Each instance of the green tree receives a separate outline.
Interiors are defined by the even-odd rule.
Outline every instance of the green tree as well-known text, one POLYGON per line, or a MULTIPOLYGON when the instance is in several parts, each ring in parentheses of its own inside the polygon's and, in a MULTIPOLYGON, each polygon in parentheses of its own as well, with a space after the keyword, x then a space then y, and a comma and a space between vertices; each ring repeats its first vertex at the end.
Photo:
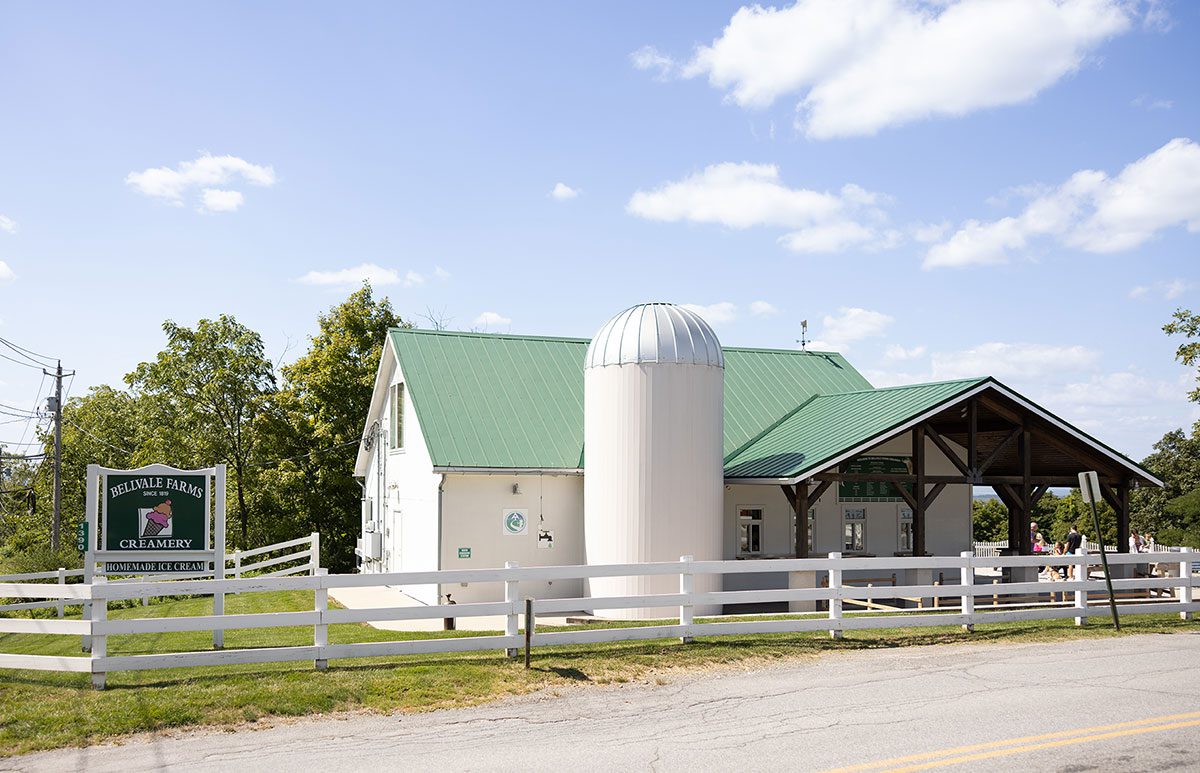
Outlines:
MULTIPOLYGON (((1200 339, 1200 316, 1188 310, 1180 308, 1174 313, 1172 321, 1163 326, 1163 330, 1169 335, 1182 335, 1186 339, 1178 347, 1176 353, 1176 359, 1185 366, 1197 366, 1196 380, 1200 384, 1200 339)), ((1187 395, 1191 401, 1200 402, 1200 385, 1187 395)))
POLYGON ((1004 504, 996 497, 986 499, 974 499, 972 504, 973 514, 973 533, 975 541, 1002 541, 1008 539, 1008 511, 1004 504))
POLYGON ((370 404, 381 353, 388 329, 403 324, 386 299, 376 300, 368 283, 318 319, 318 333, 312 338, 307 353, 283 369, 284 386, 272 399, 272 409, 264 420, 263 432, 271 438, 270 446, 282 461, 270 464, 264 473, 282 518, 300 522, 290 527, 293 533, 301 528, 319 531, 323 537, 322 554, 327 566, 336 571, 352 570, 354 563, 353 547, 359 530, 361 487, 353 476, 354 464, 370 404))
POLYGON ((85 519, 85 474, 87 465, 94 464, 118 468, 128 466, 132 460, 130 450, 136 446, 139 413, 130 394, 105 386, 91 388, 86 395, 68 400, 63 406, 62 458, 61 551, 54 557, 49 552, 53 497, 52 434, 48 428, 40 434, 46 456, 39 465, 26 465, 22 485, 31 486, 33 495, 23 507, 6 507, 10 514, 2 543, 12 551, 28 553, 35 557, 21 566, 46 563, 46 570, 62 566, 75 567, 79 562, 74 547, 74 528, 85 519))
POLYGON ((139 457, 185 467, 225 462, 230 468, 240 531, 240 546, 249 546, 251 513, 248 501, 262 447, 255 429, 256 420, 276 388, 273 366, 265 357, 261 336, 226 314, 215 320, 202 319, 193 330, 168 320, 162 326, 169 342, 153 362, 141 362, 126 379, 137 400, 150 409, 146 432, 140 439, 139 457))

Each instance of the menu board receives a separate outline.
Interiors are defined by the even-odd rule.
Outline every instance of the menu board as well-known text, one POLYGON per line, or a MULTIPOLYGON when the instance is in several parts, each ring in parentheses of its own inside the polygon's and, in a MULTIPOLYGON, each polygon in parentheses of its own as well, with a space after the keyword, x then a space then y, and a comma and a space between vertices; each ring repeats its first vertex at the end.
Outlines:
MULTIPOLYGON (((883 475, 902 475, 911 473, 910 457, 882 456, 863 456, 848 462, 843 471, 848 474, 883 475)), ((841 481, 839 485, 839 501, 897 501, 902 499, 894 484, 885 482, 851 481, 841 481)), ((913 490, 913 484, 902 484, 910 494, 913 490)))

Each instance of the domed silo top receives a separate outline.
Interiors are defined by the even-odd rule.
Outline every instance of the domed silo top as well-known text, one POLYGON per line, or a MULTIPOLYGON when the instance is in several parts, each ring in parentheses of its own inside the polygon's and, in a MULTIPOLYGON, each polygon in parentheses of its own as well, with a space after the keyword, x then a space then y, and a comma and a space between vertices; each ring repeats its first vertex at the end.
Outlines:
POLYGON ((586 368, 645 363, 703 365, 723 368, 723 353, 720 343, 711 327, 696 313, 678 305, 667 303, 648 303, 631 307, 611 318, 599 331, 590 343, 586 358, 586 368))

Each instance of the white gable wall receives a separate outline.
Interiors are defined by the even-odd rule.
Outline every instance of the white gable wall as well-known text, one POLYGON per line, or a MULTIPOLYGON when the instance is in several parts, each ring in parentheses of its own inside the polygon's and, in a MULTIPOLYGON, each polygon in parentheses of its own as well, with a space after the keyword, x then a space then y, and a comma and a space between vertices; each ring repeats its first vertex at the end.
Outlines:
MULTIPOLYGON (((390 449, 389 426, 391 391, 389 387, 376 415, 370 420, 380 422, 380 432, 365 479, 364 495, 371 500, 376 528, 383 533, 383 558, 378 561, 364 561, 360 570, 365 573, 437 570, 438 566, 438 491, 442 476, 434 473, 431 460, 412 401, 411 390, 404 389, 403 448, 390 449)), ((438 603, 437 586, 421 586, 401 586, 401 590, 428 604, 438 603)), ((390 385, 403 382, 403 374, 395 365, 395 356, 386 355, 381 377, 390 385)))

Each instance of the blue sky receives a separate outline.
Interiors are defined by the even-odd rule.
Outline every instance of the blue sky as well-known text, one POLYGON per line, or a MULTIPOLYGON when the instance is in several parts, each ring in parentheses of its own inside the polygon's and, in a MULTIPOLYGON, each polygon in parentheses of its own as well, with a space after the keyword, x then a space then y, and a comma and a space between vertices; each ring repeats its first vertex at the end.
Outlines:
MULTIPOLYGON (((840 349, 877 385, 990 373, 1137 458, 1165 431, 1199 418, 1184 396, 1190 382, 1161 326, 1177 306, 1200 308, 1200 83, 1200 4, 1089 0, 937 3, 804 1, 798 5, 757 11, 734 4, 391 4, 7 4, 0 12, 0 70, 6 74, 0 135, 0 335, 78 370, 72 393, 119 377, 162 347, 161 323, 231 313, 263 334, 272 357, 300 354, 320 312, 353 289, 339 278, 371 274, 406 319, 434 309, 456 327, 589 337, 612 313, 644 299, 696 304, 727 344, 791 347, 805 318, 819 344, 840 349)), ((0 403, 31 408, 38 394, 40 374, 0 359, 0 403)), ((0 427, 0 441, 30 440, 16 421, 0 427)))

